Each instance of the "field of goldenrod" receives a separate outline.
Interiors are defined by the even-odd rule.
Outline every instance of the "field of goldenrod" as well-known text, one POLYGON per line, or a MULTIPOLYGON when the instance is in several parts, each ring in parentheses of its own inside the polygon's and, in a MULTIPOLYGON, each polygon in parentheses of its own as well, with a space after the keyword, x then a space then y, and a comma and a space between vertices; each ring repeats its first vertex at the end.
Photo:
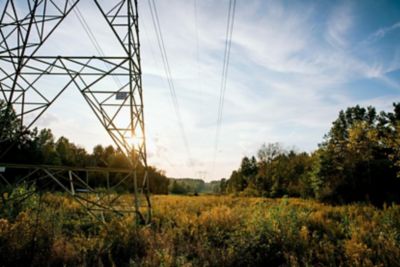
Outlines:
MULTIPOLYGON (((152 224, 148 226, 135 227, 133 217, 116 218, 106 225, 99 224, 88 216, 82 207, 66 196, 54 194, 44 194, 39 202, 36 196, 21 207, 19 213, 12 219, 0 219, 0 266, 256 266, 400 266, 400 206, 394 205, 378 209, 368 205, 329 206, 312 201, 297 199, 277 199, 247 198, 223 196, 157 196, 153 196, 154 216, 152 224)), ((121 201, 131 201, 127 197, 121 201)))

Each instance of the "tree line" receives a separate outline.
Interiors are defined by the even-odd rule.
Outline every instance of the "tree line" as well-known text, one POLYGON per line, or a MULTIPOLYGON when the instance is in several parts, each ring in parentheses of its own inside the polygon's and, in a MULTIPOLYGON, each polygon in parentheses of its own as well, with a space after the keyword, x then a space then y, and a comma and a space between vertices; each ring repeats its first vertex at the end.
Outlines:
MULTIPOLYGON (((81 167, 125 168, 131 168, 128 159, 120 150, 110 146, 96 145, 90 154, 84 148, 71 142, 68 138, 61 136, 57 140, 50 129, 40 129, 35 128, 29 130, 22 126, 20 120, 16 115, 14 111, 8 108, 4 102, 0 101, 0 155, 4 154, 0 162, 7 163, 36 164, 81 167)), ((168 194, 168 189, 169 181, 164 172, 150 165, 147 169, 150 185, 150 189, 152 193, 168 194)), ((99 173, 90 173, 89 185, 96 187, 107 187, 107 181, 106 173, 99 173)), ((119 182, 125 175, 120 173, 111 173, 108 178, 111 185, 119 182)), ((118 186, 117 190, 122 191, 133 191, 133 184, 129 181, 118 186)), ((145 171, 143 164, 139 163, 137 167, 138 184, 145 171)))
POLYGON ((313 153, 299 152, 285 149, 280 143, 265 144, 259 150, 256 156, 244 157, 239 168, 233 172, 229 178, 221 180, 220 189, 221 193, 237 193, 244 195, 274 197, 289 196, 293 197, 314 198, 331 203, 368 202, 377 205, 382 205, 383 203, 400 202, 400 103, 394 103, 392 112, 377 112, 375 108, 370 106, 366 108, 358 106, 348 108, 339 112, 338 118, 333 122, 330 130, 324 137, 323 141, 313 153))
POLYGON ((178 179, 170 178, 169 193, 174 194, 183 195, 187 195, 210 194, 216 194, 220 193, 220 181, 214 181, 206 182, 201 179, 183 178, 178 179))

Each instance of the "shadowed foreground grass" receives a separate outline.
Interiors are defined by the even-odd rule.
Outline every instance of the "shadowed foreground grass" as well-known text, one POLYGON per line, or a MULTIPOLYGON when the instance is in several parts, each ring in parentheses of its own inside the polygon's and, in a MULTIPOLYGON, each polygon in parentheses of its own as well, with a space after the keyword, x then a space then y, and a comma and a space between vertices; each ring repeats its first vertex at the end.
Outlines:
MULTIPOLYGON (((45 194, 38 208, 38 197, 34 196, 25 203, 14 218, 0 220, 0 266, 199 266, 400 266, 400 206, 394 205, 380 210, 368 205, 354 205, 335 207, 301 199, 272 199, 208 196, 192 197, 170 196, 153 196, 154 216, 153 224, 145 227, 135 228, 132 217, 117 218, 105 226, 99 224, 88 217, 82 208, 64 195, 45 194)), ((130 201, 127 196, 121 201, 130 201)))

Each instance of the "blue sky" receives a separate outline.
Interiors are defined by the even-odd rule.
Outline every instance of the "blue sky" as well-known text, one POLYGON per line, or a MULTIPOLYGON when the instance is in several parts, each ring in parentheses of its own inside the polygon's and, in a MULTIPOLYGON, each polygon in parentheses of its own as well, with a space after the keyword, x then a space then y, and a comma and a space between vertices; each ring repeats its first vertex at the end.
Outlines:
MULTIPOLYGON (((392 102, 400 100, 400 1, 251 1, 237 0, 236 14, 220 142, 214 170, 212 169, 220 83, 225 40, 228 1, 197 0, 197 24, 193 0, 156 0, 165 43, 192 158, 188 158, 181 137, 161 61, 147 1, 139 1, 146 128, 148 139, 149 163, 166 171, 167 175, 174 177, 204 177, 208 180, 228 177, 233 169, 237 168, 243 156, 254 154, 263 143, 280 142, 287 147, 294 147, 298 150, 311 151, 315 149, 341 109, 358 104, 375 106, 379 110, 390 110, 392 102)), ((56 135, 64 135, 90 150, 97 143, 108 144, 112 143, 79 94, 71 88, 55 104, 39 122, 37 126, 53 128, 56 135)), ((90 42, 72 13, 54 35, 46 51, 69 54, 84 53, 95 54, 90 42)), ((79 5, 80 10, 85 12, 89 23, 106 53, 115 54, 118 49, 109 37, 106 27, 89 1, 83 1, 79 5)))

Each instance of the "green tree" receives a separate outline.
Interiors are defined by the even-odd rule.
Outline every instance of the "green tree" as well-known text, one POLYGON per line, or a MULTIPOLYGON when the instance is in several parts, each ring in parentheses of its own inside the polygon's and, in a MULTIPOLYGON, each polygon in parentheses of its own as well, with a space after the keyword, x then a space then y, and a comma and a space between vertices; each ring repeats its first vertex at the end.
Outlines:
POLYGON ((0 100, 0 125, 1 129, 0 134, 0 142, 13 141, 15 141, 21 133, 21 122, 17 117, 13 109, 10 109, 4 101, 0 100))
POLYGON ((171 194, 186 194, 188 193, 186 188, 183 185, 179 184, 175 179, 172 183, 171 188, 170 190, 171 194))
POLYGON ((388 155, 390 160, 394 162, 396 169, 397 173, 397 177, 400 178, 400 103, 393 103, 393 107, 394 111, 386 113, 387 112, 381 112, 378 127, 382 142, 388 155))
POLYGON ((365 201, 370 201, 378 205, 386 201, 394 201, 399 200, 396 193, 399 188, 399 181, 395 179, 395 174, 394 161, 388 157, 388 151, 393 151, 390 146, 385 144, 383 137, 387 131, 386 127, 381 125, 382 120, 382 116, 377 115, 375 108, 369 107, 366 109, 359 106, 355 106, 339 113, 338 119, 334 121, 330 132, 326 135, 325 140, 320 147, 320 165, 318 174, 320 187, 317 195, 323 200, 338 202, 365 201))
POLYGON ((49 129, 42 129, 37 136, 35 141, 36 149, 41 156, 41 161, 43 164, 56 165, 61 165, 61 160, 56 150, 55 143, 55 139, 53 134, 51 130, 49 129))
POLYGON ((37 154, 35 154, 34 145, 34 140, 37 134, 37 129, 35 128, 29 131, 21 124, 21 120, 16 116, 15 111, 7 106, 5 102, 0 100, 0 156, 3 156, 0 160, 4 162, 21 163, 21 162, 28 163, 35 163, 37 154))
POLYGON ((166 177, 164 172, 157 169, 155 167, 149 166, 148 169, 149 184, 151 193, 156 194, 168 194, 169 181, 170 180, 166 177))

